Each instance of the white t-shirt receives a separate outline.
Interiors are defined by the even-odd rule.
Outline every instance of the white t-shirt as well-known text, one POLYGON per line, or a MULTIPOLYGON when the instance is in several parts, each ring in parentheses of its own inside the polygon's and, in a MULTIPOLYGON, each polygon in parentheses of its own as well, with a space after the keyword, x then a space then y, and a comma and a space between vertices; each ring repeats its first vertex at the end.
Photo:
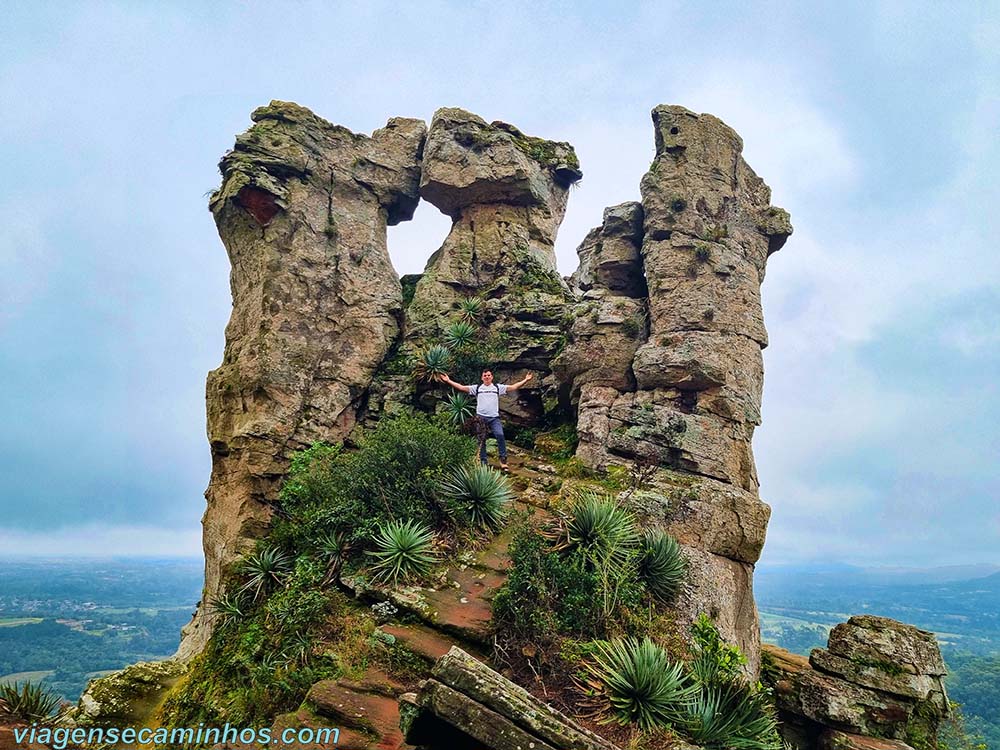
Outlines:
POLYGON ((470 395, 477 397, 477 407, 476 412, 478 416, 489 417, 499 417, 499 396, 506 394, 508 387, 506 384, 500 384, 494 383, 489 385, 470 385, 466 386, 470 395))

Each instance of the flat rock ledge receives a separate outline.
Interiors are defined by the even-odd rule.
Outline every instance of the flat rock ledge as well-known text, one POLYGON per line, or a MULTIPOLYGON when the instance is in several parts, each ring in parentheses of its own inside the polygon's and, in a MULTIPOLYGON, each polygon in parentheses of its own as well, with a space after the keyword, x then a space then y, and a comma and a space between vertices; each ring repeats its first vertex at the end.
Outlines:
POLYGON ((417 692, 404 694, 400 699, 401 726, 407 742, 420 748, 429 746, 478 747, 500 750, 617 750, 613 744, 586 729, 458 648, 454 646, 434 667, 431 678, 422 682, 417 692), (450 744, 441 744, 447 739, 450 744))

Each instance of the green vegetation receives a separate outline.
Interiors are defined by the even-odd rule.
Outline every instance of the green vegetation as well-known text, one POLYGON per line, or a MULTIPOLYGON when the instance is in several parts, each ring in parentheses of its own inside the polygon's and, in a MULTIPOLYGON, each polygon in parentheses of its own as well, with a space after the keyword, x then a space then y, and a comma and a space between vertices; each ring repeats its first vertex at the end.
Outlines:
POLYGON ((702 747, 743 750, 780 750, 781 746, 771 693, 760 685, 747 682, 739 669, 746 659, 736 647, 723 643, 715 626, 704 613, 692 629, 695 657, 689 664, 673 658, 665 649, 648 638, 598 641, 587 669, 602 687, 597 695, 603 707, 606 721, 636 725, 646 732, 669 728, 702 747))
POLYGON ((721 686, 703 686, 689 712, 685 730, 692 741, 706 748, 721 748, 737 750, 780 750, 783 746, 777 732, 777 727, 772 699, 769 692, 743 683, 733 683, 721 686))
POLYGON ((629 565, 633 561, 639 540, 633 515, 618 504, 613 498, 590 491, 582 491, 572 506, 565 524, 565 539, 557 548, 579 551, 591 570, 609 569, 613 576, 628 572, 629 565))
POLYGON ((445 331, 445 345, 451 349, 456 350, 461 350, 466 348, 472 344, 477 334, 476 328, 472 324, 465 320, 460 320, 451 324, 445 331))
POLYGON ((630 640, 598 641, 592 663, 586 666, 591 674, 603 684, 613 719, 623 725, 634 723, 644 730, 683 724, 686 707, 691 701, 698 687, 685 680, 682 663, 672 661, 666 651, 647 638, 630 640))
POLYGON ((625 335, 631 338, 637 338, 643 333, 645 326, 645 321, 634 317, 629 317, 622 323, 622 330, 625 335))
POLYGON ((464 394, 456 392, 450 392, 446 398, 445 403, 445 412, 451 425, 455 427, 461 427, 474 417, 475 411, 474 403, 470 397, 464 394))
POLYGON ((48 725, 54 722, 56 712, 61 702, 60 696, 47 689, 40 684, 26 681, 20 684, 12 684, 6 683, 0 684, 0 716, 29 723, 36 723, 42 725, 48 725))
POLYGON ((438 344, 430 347, 418 356, 415 370, 416 374, 420 379, 428 381, 434 380, 439 375, 447 373, 451 367, 452 361, 452 355, 449 349, 445 346, 438 344))
POLYGON ((708 263, 711 259, 712 255, 710 245, 700 243, 695 248, 695 259, 700 263, 708 263))
POLYGON ((486 465, 477 464, 461 466, 451 475, 441 481, 440 492, 446 511, 451 518, 463 525, 479 529, 498 530, 513 498, 513 492, 508 478, 496 470, 486 465))
POLYGON ((493 613, 501 639, 515 645, 524 642, 551 643, 565 636, 601 638, 611 635, 642 636, 659 627, 669 628, 653 605, 655 597, 647 580, 640 574, 643 546, 632 514, 612 498, 590 490, 582 490, 554 526, 542 530, 525 522, 515 532, 510 551, 512 563, 506 583, 493 600, 493 613))
POLYGON ((402 302, 404 308, 408 307, 412 301, 415 294, 415 288, 420 279, 423 274, 406 274, 400 278, 402 294, 402 302))
POLYGON ((369 546, 379 527, 392 520, 415 520, 438 528, 448 519, 437 497, 439 481, 456 467, 468 462, 475 450, 475 442, 467 436, 459 435, 423 416, 405 414, 380 422, 375 429, 362 437, 357 451, 344 451, 339 447, 317 444, 295 456, 280 496, 283 513, 273 526, 269 539, 287 550, 313 549, 316 539, 326 532, 341 531, 356 553, 369 546))
POLYGON ((393 521, 380 528, 374 539, 376 550, 366 553, 376 558, 377 562, 372 567, 375 579, 390 582, 395 585, 401 580, 425 577, 438 560, 434 550, 434 533, 428 526, 413 520, 404 522, 393 521))
POLYGON ((435 530, 464 522, 453 518, 447 500, 440 492, 442 481, 471 459, 475 442, 426 417, 406 414, 384 420, 361 438, 356 451, 319 443, 295 455, 280 495, 280 507, 267 540, 227 572, 227 595, 214 602, 218 623, 206 649, 193 664, 192 671, 163 707, 161 718, 169 726, 189 725, 202 721, 261 724, 299 706, 308 688, 318 680, 343 676, 358 678, 373 664, 409 680, 418 660, 401 645, 376 638, 373 614, 342 594, 335 585, 343 571, 389 587, 427 576, 438 561, 435 530))
POLYGON ((479 297, 469 297, 459 302, 459 311, 462 320, 471 323, 477 321, 483 310, 483 300, 479 297))
POLYGON ((256 602, 263 598, 279 585, 288 574, 291 567, 291 558, 280 549, 265 547, 257 550, 242 560, 239 566, 239 573, 246 581, 241 591, 252 593, 252 601, 256 602))
POLYGON ((645 531, 640 554, 638 571, 640 577, 653 595, 664 601, 672 601, 678 592, 685 578, 687 570, 687 562, 677 541, 661 530, 654 530, 645 531))

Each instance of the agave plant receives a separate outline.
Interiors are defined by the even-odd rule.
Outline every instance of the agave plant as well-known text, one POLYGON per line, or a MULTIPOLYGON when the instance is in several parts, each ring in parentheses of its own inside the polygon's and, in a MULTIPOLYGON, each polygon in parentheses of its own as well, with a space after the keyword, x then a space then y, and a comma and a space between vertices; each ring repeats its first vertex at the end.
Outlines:
POLYGON ((673 662, 665 651, 647 637, 641 641, 631 638, 623 640, 597 641, 593 661, 586 665, 587 670, 602 684, 611 720, 623 725, 635 723, 643 730, 674 726, 683 723, 688 715, 688 708, 699 688, 685 681, 682 664, 673 662))
POLYGON ((462 466, 439 483, 439 492, 445 502, 446 511, 454 518, 477 528, 499 529, 508 506, 513 498, 513 491, 507 477, 489 466, 477 464, 462 466))
POLYGON ((323 584, 328 585, 337 578, 348 552, 347 536, 342 531, 335 531, 322 534, 316 540, 317 551, 326 563, 326 573, 323 584))
POLYGON ((470 323, 475 322, 482 313, 483 305, 483 300, 479 297, 469 297, 459 302, 459 310, 462 320, 470 323))
POLYGON ((437 557, 434 551, 434 535, 432 530, 424 524, 412 520, 405 522, 396 521, 380 526, 374 540, 377 550, 366 552, 377 559, 373 566, 374 576, 377 580, 390 581, 395 585, 401 578, 420 577, 426 575, 437 561, 437 557))
POLYGON ((461 350, 466 348, 474 341, 476 334, 476 329, 472 324, 464 320, 460 320, 450 325, 446 330, 444 336, 446 345, 452 349, 461 350))
POLYGON ((451 364, 451 352, 447 347, 440 345, 433 345, 419 355, 415 370, 418 377, 427 381, 435 379, 439 375, 446 374, 451 364))
POLYGON ((640 577, 654 596, 666 602, 670 601, 675 597, 683 583, 687 570, 687 561, 677 541, 663 530, 647 530, 642 541, 638 569, 640 577))
POLYGON ((579 494, 571 509, 565 523, 565 540, 561 546, 567 549, 579 549, 595 568, 606 567, 619 570, 627 565, 632 558, 639 541, 633 516, 610 497, 589 491, 579 494))
POLYGON ((280 583, 289 572, 292 566, 292 559, 280 549, 271 547, 259 550, 242 560, 239 567, 240 571, 248 578, 241 591, 253 591, 253 601, 256 602, 267 595, 276 585, 280 583))
POLYGON ((781 750, 783 746, 777 731, 777 725, 769 693, 742 683, 734 683, 728 685, 703 687, 688 706, 684 728, 691 739, 699 745, 737 750, 781 750))
POLYGON ((224 627, 234 623, 239 622, 246 618, 248 613, 239 592, 231 594, 228 592, 209 602, 210 611, 219 616, 221 625, 224 627))
POLYGON ((474 404, 471 398, 463 393, 453 392, 447 398, 445 404, 445 411, 451 423, 456 426, 461 426, 474 415, 474 404))
POLYGON ((48 725, 53 723, 56 718, 56 712, 61 703, 61 698, 44 687, 39 683, 32 683, 27 681, 20 685, 7 683, 0 684, 0 717, 8 717, 28 723, 36 723, 40 725, 48 725))

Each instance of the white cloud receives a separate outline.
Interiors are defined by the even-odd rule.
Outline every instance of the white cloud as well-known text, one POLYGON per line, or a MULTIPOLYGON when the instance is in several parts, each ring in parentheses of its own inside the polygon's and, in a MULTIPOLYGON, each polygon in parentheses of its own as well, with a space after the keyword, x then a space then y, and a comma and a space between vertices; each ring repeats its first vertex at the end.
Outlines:
POLYGON ((190 528, 172 529, 159 526, 125 525, 113 526, 96 523, 61 527, 41 532, 5 529, 0 526, 0 553, 7 557, 105 557, 111 554, 117 557, 198 557, 202 554, 200 529, 194 525, 190 528))

